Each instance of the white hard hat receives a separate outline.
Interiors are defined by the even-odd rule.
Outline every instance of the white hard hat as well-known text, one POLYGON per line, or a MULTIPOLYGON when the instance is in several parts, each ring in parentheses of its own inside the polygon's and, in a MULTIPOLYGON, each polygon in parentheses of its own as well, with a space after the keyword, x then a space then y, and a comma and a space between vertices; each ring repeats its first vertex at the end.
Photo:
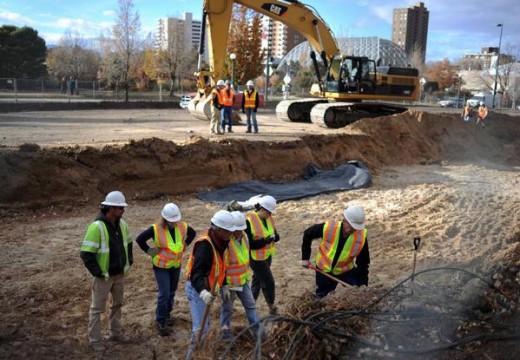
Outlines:
POLYGON ((225 84, 224 80, 221 79, 217 81, 216 86, 224 86, 225 84))
POLYGON ((212 224, 218 227, 232 232, 233 231, 235 230, 235 220, 231 213, 229 211, 223 210, 218 210, 213 216, 211 220, 212 224))
POLYGON ((245 230, 247 227, 245 215, 242 212, 238 211, 237 211, 230 212, 234 219, 234 224, 235 230, 245 230))
POLYGON ((226 85, 230 85, 231 84, 230 80, 226 80, 225 83, 226 85))
POLYGON ((273 214, 276 214, 276 209, 275 211, 276 206, 276 202, 275 198, 269 195, 266 195, 261 198, 260 198, 258 202, 260 206, 268 211, 273 214))
POLYGON ((481 106, 484 105, 484 102, 480 101, 480 103, 479 103, 481 106))
POLYGON ((118 191, 113 191, 107 194, 105 200, 100 204, 107 206, 124 207, 128 206, 128 205, 122 192, 118 191))
POLYGON ((181 220, 181 214, 179 209, 177 205, 173 203, 167 203, 163 208, 161 214, 164 219, 169 222, 176 222, 180 220, 181 220))
POLYGON ((253 81, 252 80, 248 80, 250 81, 247 81, 246 86, 253 86, 254 87, 255 86, 253 81))
POLYGON ((350 226, 356 230, 360 230, 364 229, 365 225, 364 223, 365 221, 365 214, 363 208, 359 206, 353 205, 352 206, 348 206, 344 211, 344 216, 350 225, 350 226))

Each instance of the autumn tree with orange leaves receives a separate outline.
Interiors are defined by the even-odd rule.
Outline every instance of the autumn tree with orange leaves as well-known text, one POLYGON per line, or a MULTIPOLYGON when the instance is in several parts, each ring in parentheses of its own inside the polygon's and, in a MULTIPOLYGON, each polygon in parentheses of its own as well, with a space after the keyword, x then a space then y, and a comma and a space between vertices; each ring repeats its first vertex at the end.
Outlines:
MULTIPOLYGON (((262 28, 261 23, 261 15, 240 5, 235 5, 233 12, 233 17, 230 27, 230 34, 228 40, 228 54, 232 53, 236 54, 236 58, 234 62, 234 78, 236 83, 243 86, 249 79, 254 79, 262 74, 263 68, 262 61, 264 54, 261 45, 262 28)), ((227 57, 225 72, 230 76, 230 59, 227 57)))

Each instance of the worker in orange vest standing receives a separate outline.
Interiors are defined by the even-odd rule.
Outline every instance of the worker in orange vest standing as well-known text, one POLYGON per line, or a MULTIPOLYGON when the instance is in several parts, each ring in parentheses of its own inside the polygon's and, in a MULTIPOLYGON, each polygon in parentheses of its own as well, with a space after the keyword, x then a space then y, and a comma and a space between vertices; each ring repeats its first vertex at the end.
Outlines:
POLYGON ((222 100, 223 106, 221 117, 221 128, 224 133, 226 125, 227 124, 229 133, 233 132, 232 128, 233 116, 233 107, 235 96, 234 92, 231 88, 231 84, 229 80, 226 80, 224 89, 220 90, 220 95, 222 100))
POLYGON ((225 85, 224 80, 218 80, 214 89, 212 89, 210 94, 211 98, 211 107, 210 130, 210 134, 223 134, 220 128, 221 112, 223 108, 223 103, 220 90, 222 90, 225 85))
POLYGON ((163 208, 161 212, 161 219, 139 235, 135 240, 141 249, 151 257, 154 273, 158 288, 157 305, 155 314, 156 316, 156 325, 159 335, 166 336, 170 334, 169 327, 173 326, 173 320, 171 316, 172 309, 181 271, 181 262, 186 248, 192 242, 196 235, 196 231, 185 222, 181 222, 181 214, 177 205, 173 203, 168 203, 163 208), (153 246, 149 246, 146 241, 153 238, 153 246))
POLYGON ((258 128, 256 116, 257 111, 259 104, 259 98, 258 93, 255 89, 253 80, 249 80, 246 84, 247 85, 247 89, 243 94, 241 108, 242 106, 242 112, 246 114, 247 120, 247 129, 246 133, 251 133, 254 129, 254 133, 258 133, 258 128))
POLYGON ((480 106, 478 110, 478 116, 476 121, 476 125, 480 124, 478 123, 480 122, 482 123, 482 127, 485 127, 485 125, 484 121, 488 114, 488 110, 484 102, 480 102, 480 106))

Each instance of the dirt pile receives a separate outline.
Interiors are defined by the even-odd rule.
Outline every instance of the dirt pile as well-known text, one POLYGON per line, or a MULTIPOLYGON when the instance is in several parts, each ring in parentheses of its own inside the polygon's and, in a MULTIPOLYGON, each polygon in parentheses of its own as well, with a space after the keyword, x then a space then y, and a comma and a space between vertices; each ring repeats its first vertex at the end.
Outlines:
POLYGON ((306 165, 313 162, 326 170, 353 159, 364 161, 375 174, 382 166, 438 163, 442 160, 481 160, 513 164, 520 164, 520 127, 516 118, 503 115, 495 120, 485 130, 462 122, 458 116, 410 111, 396 116, 362 120, 345 129, 339 130, 332 135, 309 135, 290 142, 269 142, 226 139, 212 141, 196 136, 183 146, 156 138, 133 141, 121 147, 108 146, 101 149, 92 148, 66 147, 41 150, 38 146, 29 144, 18 151, 3 150, 0 154, 0 167, 3 173, 0 183, 0 207, 36 208, 68 202, 91 203, 110 190, 114 183, 133 200, 146 200, 168 195, 193 193, 200 189, 217 188, 233 183, 254 179, 268 181, 284 181, 300 178, 306 165))

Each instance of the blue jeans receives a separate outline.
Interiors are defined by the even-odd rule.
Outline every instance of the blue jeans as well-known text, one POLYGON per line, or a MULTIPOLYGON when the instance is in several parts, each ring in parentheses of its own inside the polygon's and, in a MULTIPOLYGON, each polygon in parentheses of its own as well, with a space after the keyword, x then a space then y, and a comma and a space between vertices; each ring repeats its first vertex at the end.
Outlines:
MULTIPOLYGON (((206 305, 203 300, 199 296, 199 294, 191 284, 191 281, 187 281, 185 287, 185 292, 189 302, 190 309, 192 320, 192 344, 196 344, 195 343, 197 339, 198 333, 202 325, 203 316, 206 305)), ((205 326, 204 324, 203 337, 209 329, 210 323, 210 318, 208 315, 205 326)))
MULTIPOLYGON (((249 325, 253 325, 259 321, 258 314, 257 315, 255 300, 252 293, 249 283, 246 283, 243 287, 242 291, 230 291, 230 302, 222 302, 221 308, 220 319, 220 323, 221 327, 227 326, 229 329, 231 323, 233 304, 236 296, 239 298, 245 310, 249 325)), ((255 329, 259 326, 257 325, 255 329)))
POLYGON ((230 106, 225 106, 221 111, 221 125, 223 132, 225 129, 226 123, 228 127, 228 131, 232 129, 232 114, 233 108, 230 106))
POLYGON ((249 131, 253 130, 251 129, 253 128, 255 132, 258 132, 258 128, 256 116, 256 113, 253 108, 245 108, 245 111, 247 119, 247 130, 249 131))
POLYGON ((170 318, 170 314, 173 308, 175 293, 177 289, 181 270, 180 268, 175 268, 165 269, 154 267, 153 268, 158 288, 158 292, 156 314, 156 321, 163 322, 170 318))

